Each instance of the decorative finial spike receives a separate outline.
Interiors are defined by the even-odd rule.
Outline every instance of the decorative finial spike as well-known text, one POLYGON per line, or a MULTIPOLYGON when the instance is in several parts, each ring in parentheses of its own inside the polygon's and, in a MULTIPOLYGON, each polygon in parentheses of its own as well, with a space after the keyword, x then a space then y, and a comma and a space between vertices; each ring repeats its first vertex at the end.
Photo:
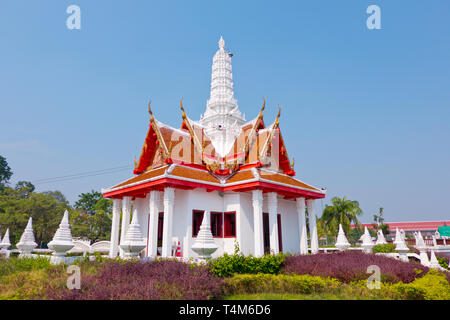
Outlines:
POLYGON ((279 118, 281 114, 281 108, 279 104, 278 106, 279 110, 275 121, 276 126, 280 125, 279 124, 279 118))
POLYGON ((222 37, 221 35, 219 42, 219 47, 220 49, 224 49, 225 42, 222 37))
POLYGON ((153 116, 153 114, 151 108, 151 102, 153 101, 149 100, 148 107, 148 111, 151 116, 153 116))
POLYGON ((265 104, 266 100, 265 102, 265 97, 263 97, 263 105, 261 109, 261 113, 265 108, 265 104))
POLYGON ((183 120, 184 119, 186 118, 186 114, 184 109, 182 101, 183 99, 183 97, 181 97, 180 104, 181 110, 183 111, 182 116, 183 120))

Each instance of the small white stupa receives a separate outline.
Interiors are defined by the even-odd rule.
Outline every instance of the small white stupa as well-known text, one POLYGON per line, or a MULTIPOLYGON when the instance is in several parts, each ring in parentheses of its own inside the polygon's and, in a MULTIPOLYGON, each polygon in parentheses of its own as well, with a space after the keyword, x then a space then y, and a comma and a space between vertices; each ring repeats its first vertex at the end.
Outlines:
POLYGON ((430 263, 429 267, 440 270, 444 270, 445 269, 441 267, 438 261, 434 252, 434 250, 431 250, 430 263))
POLYGON ((364 233, 362 237, 362 242, 361 246, 366 253, 371 253, 374 246, 375 245, 369 232, 367 227, 365 227, 364 233))
POLYGON ((21 237, 19 242, 15 245, 19 250, 20 253, 18 257, 20 258, 27 257, 32 257, 31 253, 37 246, 33 232, 32 223, 32 217, 30 217, 28 221, 27 225, 21 237))
POLYGON ((350 244, 347 239, 344 232, 341 224, 339 224, 339 230, 337 238, 337 241, 335 245, 340 251, 344 251, 348 249, 350 246, 350 244))
POLYGON ((210 258, 213 253, 218 249, 218 245, 215 242, 211 232, 210 225, 210 215, 209 211, 205 211, 201 226, 196 239, 192 247, 193 251, 198 254, 199 261, 204 261, 208 258, 210 258))
POLYGON ((422 236, 420 231, 415 235, 416 237, 416 242, 415 246, 418 251, 419 249, 419 254, 420 260, 422 265, 429 267, 430 266, 430 262, 428 258, 428 255, 426 251, 427 247, 422 236))
POLYGON ((409 249, 406 244, 402 235, 401 231, 398 230, 398 227, 396 230, 396 234, 394 243, 396 244, 395 250, 397 251, 399 255, 399 259, 405 262, 408 262, 407 251, 408 253, 409 249))
POLYGON ((58 264, 65 261, 64 257, 68 251, 74 247, 74 245, 71 233, 69 221, 68 211, 66 210, 61 221, 57 230, 51 242, 48 243, 48 248, 54 251, 50 261, 55 264, 58 264))
POLYGON ((4 258, 9 258, 10 252, 8 249, 11 245, 9 237, 9 228, 8 228, 4 236, 2 241, 0 243, 0 254, 4 255, 6 257, 4 258))
POLYGON ((387 243, 387 242, 381 229, 380 228, 377 232, 377 239, 375 244, 378 245, 388 244, 387 243))
POLYGON ((140 226, 138 216, 135 212, 132 218, 131 224, 128 227, 123 243, 120 244, 120 248, 124 251, 124 258, 137 258, 140 251, 142 251, 146 246, 145 241, 144 241, 140 230, 140 226))

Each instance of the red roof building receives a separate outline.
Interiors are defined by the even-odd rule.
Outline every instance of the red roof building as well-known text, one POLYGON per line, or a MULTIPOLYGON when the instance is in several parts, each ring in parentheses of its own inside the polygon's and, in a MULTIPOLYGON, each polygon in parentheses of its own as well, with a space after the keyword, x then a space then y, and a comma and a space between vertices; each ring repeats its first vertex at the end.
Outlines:
MULTIPOLYGON (((443 221, 428 221, 406 222, 385 222, 389 226, 390 232, 391 230, 390 236, 395 235, 396 228, 403 230, 407 233, 412 233, 420 231, 424 235, 429 236, 434 235, 437 230, 438 232, 438 227, 446 226, 450 226, 450 220, 445 220, 443 221)), ((367 224, 361 224, 373 229, 373 224, 367 224)), ((356 225, 352 225, 353 229, 356 225)))
POLYGON ((314 210, 314 200, 324 198, 326 191, 315 187, 295 178, 294 163, 289 156, 280 128, 280 108, 274 122, 267 126, 263 118, 265 100, 257 117, 248 122, 240 112, 234 98, 231 68, 231 55, 224 50, 224 40, 220 38, 219 48, 213 59, 210 97, 204 114, 199 121, 193 121, 187 115, 181 100, 181 124, 178 129, 165 124, 156 119, 149 105, 148 109, 150 116, 148 129, 140 155, 134 166, 134 176, 102 191, 103 196, 114 200, 110 256, 115 257, 118 253, 120 228, 120 243, 125 238, 130 220, 131 211, 137 215, 143 239, 147 244, 144 255, 153 257, 159 253, 165 257, 173 256, 172 248, 174 242, 181 241, 183 257, 196 257, 191 248, 204 214, 210 214, 212 232, 219 246, 218 254, 233 253, 236 241, 243 253, 259 256, 271 250, 275 252, 285 250, 293 253, 307 251, 305 207, 310 215, 311 250, 316 253, 318 249, 317 231, 314 210))

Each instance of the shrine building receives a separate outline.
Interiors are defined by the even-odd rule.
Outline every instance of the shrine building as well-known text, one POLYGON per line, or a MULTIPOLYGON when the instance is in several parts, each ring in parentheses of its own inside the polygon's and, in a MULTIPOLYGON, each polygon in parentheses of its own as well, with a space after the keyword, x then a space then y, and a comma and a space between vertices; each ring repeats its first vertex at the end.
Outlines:
POLYGON ((272 252, 306 253, 309 249, 313 254, 318 251, 315 201, 325 197, 325 189, 316 188, 295 178, 294 163, 289 156, 280 128, 280 108, 275 120, 267 125, 263 118, 265 99, 257 116, 248 122, 240 112, 237 101, 234 97, 231 60, 232 54, 225 51, 225 41, 220 37, 218 50, 213 57, 210 96, 204 113, 197 122, 188 117, 181 101, 181 124, 178 129, 158 121, 152 111, 149 103, 148 110, 150 114, 149 126, 139 159, 135 160, 134 177, 103 190, 103 197, 113 199, 113 208, 110 257, 122 255, 119 245, 124 239, 132 215, 137 215, 142 237, 147 246, 140 255, 150 257, 160 256, 165 257, 174 256, 178 241, 181 245, 182 256, 188 258, 197 256, 191 249, 205 213, 210 214, 211 230, 215 241, 219 248, 212 257, 233 252, 237 243, 242 253, 260 256, 272 252), (306 210, 309 217, 309 237, 306 224, 306 210))

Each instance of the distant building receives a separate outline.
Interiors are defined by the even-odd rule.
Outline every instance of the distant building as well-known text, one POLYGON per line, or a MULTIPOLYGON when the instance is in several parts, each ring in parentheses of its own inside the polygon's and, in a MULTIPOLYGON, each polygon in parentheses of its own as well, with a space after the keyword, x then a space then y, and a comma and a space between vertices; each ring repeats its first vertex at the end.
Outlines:
MULTIPOLYGON (((405 230, 405 234, 413 235, 413 233, 420 231, 424 237, 431 238, 435 234, 439 227, 450 226, 450 220, 446 220, 442 221, 429 221, 407 222, 386 222, 385 224, 389 225, 390 234, 386 236, 390 238, 395 236, 396 228, 405 230)), ((373 223, 362 224, 363 227, 366 226, 373 229, 373 223)), ((352 223, 352 228, 356 227, 352 223)))

